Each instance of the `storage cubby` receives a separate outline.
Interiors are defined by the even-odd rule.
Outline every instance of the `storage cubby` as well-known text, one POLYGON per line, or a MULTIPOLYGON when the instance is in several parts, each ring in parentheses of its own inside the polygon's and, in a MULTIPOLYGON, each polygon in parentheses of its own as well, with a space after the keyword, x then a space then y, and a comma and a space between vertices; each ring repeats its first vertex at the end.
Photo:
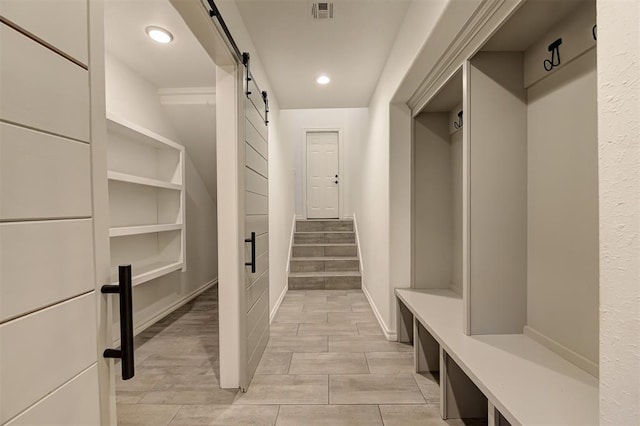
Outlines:
POLYGON ((421 289, 450 289, 462 296, 463 266, 463 211, 462 182, 463 152, 462 71, 458 71, 419 115, 414 120, 413 161, 413 257, 412 268, 413 277, 412 288, 421 289))
POLYGON ((528 0, 465 66, 466 90, 465 96, 466 127, 469 149, 470 214, 469 281, 467 308, 470 334, 525 333, 592 374, 598 375, 598 170, 597 143, 595 1, 566 2, 549 15, 549 5, 528 0), (537 22, 536 26, 525 26, 525 22, 537 22), (536 18, 551 15, 549 20, 536 18))
POLYGON ((443 350, 441 363, 443 370, 441 377, 441 383, 443 398, 443 404, 442 409, 443 419, 456 419, 475 420, 473 424, 485 424, 488 417, 488 399, 474 383, 447 353, 443 350))
POLYGON ((117 265, 132 263, 133 285, 141 284, 180 269, 185 270, 184 189, 184 147, 133 123, 112 115, 108 115, 108 158, 110 237, 112 273, 112 280, 117 282, 117 265))

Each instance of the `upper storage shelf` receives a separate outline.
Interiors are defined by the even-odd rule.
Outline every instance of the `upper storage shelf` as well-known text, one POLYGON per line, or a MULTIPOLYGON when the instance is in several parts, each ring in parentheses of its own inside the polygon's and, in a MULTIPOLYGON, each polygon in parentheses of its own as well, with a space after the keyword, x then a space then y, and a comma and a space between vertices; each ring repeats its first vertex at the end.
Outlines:
POLYGON ((122 180, 127 182, 172 189, 180 189, 183 183, 184 147, 137 124, 128 121, 108 112, 107 117, 107 128, 109 137, 108 150, 108 168, 110 172, 110 179, 122 180))

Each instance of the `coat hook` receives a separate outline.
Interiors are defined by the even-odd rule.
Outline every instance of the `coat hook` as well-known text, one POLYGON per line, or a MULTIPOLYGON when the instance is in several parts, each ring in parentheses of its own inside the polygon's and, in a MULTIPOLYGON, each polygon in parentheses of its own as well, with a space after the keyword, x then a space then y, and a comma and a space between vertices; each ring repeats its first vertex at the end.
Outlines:
POLYGON ((460 111, 457 115, 459 119, 458 122, 454 122, 454 125, 455 129, 460 129, 463 125, 463 111, 460 111))
POLYGON ((548 50, 551 54, 551 58, 544 60, 543 64, 546 71, 551 71, 555 67, 559 66, 561 63, 560 56, 559 47, 562 43, 562 39, 560 38, 549 45, 548 50))
POLYGON ((592 35, 593 39, 597 41, 597 24, 595 25, 593 25, 592 30, 592 35))

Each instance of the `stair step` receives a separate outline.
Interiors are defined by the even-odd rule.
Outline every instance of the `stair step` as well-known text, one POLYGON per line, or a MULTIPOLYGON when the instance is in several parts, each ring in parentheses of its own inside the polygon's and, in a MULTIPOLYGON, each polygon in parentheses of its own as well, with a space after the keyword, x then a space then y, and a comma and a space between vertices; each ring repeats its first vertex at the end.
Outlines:
POLYGON ((361 289, 361 275, 359 271, 343 271, 341 272, 293 272, 289 274, 288 283, 289 289, 308 289, 361 289))
POLYGON ((350 257, 357 256, 357 248, 356 244, 340 243, 333 244, 321 243, 316 243, 314 244, 294 244, 292 247, 292 257, 307 257, 344 256, 350 257))
POLYGON ((348 271, 359 271, 359 261, 357 257, 310 257, 292 258, 290 265, 290 272, 297 272, 348 271))
POLYGON ((316 231, 312 232, 296 232, 294 235, 294 244, 330 243, 355 243, 355 233, 348 231, 335 231, 327 232, 323 231, 321 232, 316 231))
POLYGON ((311 232, 315 231, 318 232, 327 231, 331 232, 336 231, 349 231, 353 232, 354 228, 353 224, 353 220, 340 220, 336 219, 330 220, 296 220, 296 232, 311 232))

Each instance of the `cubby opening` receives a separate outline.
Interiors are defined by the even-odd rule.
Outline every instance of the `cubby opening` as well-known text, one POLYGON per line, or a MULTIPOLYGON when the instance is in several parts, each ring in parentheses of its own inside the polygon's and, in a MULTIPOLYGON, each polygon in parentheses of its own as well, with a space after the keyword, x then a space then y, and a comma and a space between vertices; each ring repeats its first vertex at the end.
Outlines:
POLYGON ((487 424, 488 416, 488 399, 474 383, 445 351, 442 357, 444 372, 441 385, 443 388, 443 405, 442 410, 444 419, 463 419, 465 424, 487 424))
POLYGON ((467 64, 466 70, 470 174, 470 225, 469 299, 467 303, 471 334, 525 333, 597 377, 598 371, 598 282, 598 184, 595 1, 556 2, 560 8, 551 13, 549 2, 530 1, 524 4, 467 64))
POLYGON ((413 244, 412 267, 412 288, 421 289, 450 289, 461 296, 463 287, 463 232, 462 179, 463 151, 462 70, 459 70, 447 83, 421 113, 414 118, 413 159, 413 199, 412 230, 413 244))

